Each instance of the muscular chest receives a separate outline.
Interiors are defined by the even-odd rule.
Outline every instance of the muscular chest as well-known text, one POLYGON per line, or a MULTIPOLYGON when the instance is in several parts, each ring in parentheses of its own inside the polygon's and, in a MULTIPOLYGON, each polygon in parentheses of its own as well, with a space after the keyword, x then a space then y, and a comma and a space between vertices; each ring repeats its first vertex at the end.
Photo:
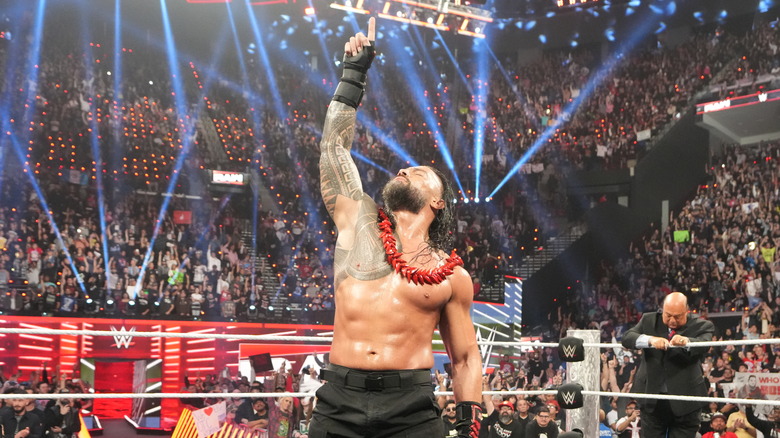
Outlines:
POLYGON ((407 313, 411 311, 426 313, 438 313, 451 296, 451 288, 448 280, 438 285, 417 285, 410 283, 398 274, 392 273, 380 279, 369 281, 361 281, 351 277, 347 277, 336 291, 337 305, 343 310, 349 309, 357 312, 372 311, 377 311, 384 315, 390 312, 402 312, 407 313))

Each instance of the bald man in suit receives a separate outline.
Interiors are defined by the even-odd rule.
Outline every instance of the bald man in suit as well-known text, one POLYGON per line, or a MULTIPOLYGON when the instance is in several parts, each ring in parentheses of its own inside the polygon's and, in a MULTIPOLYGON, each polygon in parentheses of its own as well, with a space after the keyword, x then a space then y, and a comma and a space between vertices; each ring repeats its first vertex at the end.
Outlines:
MULTIPOLYGON (((715 329, 712 323, 689 313, 686 295, 674 291, 665 298, 662 311, 645 313, 636 326, 627 331, 622 340, 623 347, 631 349, 643 349, 643 357, 631 391, 638 393, 701 396, 707 396, 707 384, 703 376, 701 361, 708 349, 704 347, 688 347, 689 342, 711 341, 715 329)), ((641 401, 643 425, 641 432, 641 438, 694 438, 699 428, 702 403, 694 401, 676 401, 647 399, 641 401)))

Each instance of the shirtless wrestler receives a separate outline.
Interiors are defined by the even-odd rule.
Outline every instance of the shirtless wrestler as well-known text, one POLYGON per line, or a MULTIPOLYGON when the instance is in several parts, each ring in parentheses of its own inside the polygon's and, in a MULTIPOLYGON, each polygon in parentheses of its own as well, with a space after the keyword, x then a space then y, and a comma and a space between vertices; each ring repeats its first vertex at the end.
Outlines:
POLYGON ((327 113, 321 144, 320 175, 323 200, 338 230, 335 254, 335 286, 336 306, 334 336, 330 355, 331 365, 321 375, 328 382, 316 392, 318 399, 310 428, 310 437, 443 437, 442 423, 433 393, 430 370, 433 365, 432 336, 438 326, 452 364, 452 378, 457 407, 459 437, 477 437, 479 428, 481 391, 481 360, 469 311, 473 295, 472 283, 459 258, 444 251, 451 241, 453 192, 446 178, 433 168, 424 166, 402 169, 383 189, 386 216, 363 191, 359 173, 350 155, 358 106, 364 91, 367 71, 374 56, 375 18, 370 18, 367 36, 359 32, 346 43, 343 75, 327 113))

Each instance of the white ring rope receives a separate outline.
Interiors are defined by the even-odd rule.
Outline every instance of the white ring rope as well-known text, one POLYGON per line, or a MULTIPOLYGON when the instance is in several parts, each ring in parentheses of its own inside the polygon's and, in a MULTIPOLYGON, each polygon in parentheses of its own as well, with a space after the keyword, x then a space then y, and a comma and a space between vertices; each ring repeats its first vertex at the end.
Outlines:
MULTIPOLYGON (((188 393, 73 393, 51 394, 0 394, 0 399, 103 399, 122 398, 143 399, 176 398, 264 398, 289 397, 313 397, 314 393, 273 392, 269 393, 188 393)), ((187 338, 204 339, 283 341, 308 341, 325 342, 332 341, 332 337, 312 336, 287 336, 170 332, 129 332, 134 336, 143 337, 187 338)), ((780 400, 771 400, 705 397, 676 395, 611 392, 582 390, 582 395, 591 395, 640 399, 673 400, 727 403, 780 406, 780 400)), ((0 328, 0 334, 63 335, 92 336, 116 336, 118 331, 43 329, 0 328)), ((702 342, 690 342, 686 347, 702 347, 736 345, 757 345, 780 344, 780 339, 756 339, 752 340, 741 340, 702 342)), ((479 345, 533 347, 558 347, 559 343, 525 342, 510 342, 478 341, 479 345)), ((555 395, 558 391, 552 390, 524 391, 483 391, 482 395, 555 395)), ((613 348, 624 348, 620 343, 583 343, 584 347, 613 348)), ((435 396, 449 396, 454 394, 450 391, 441 392, 436 391, 435 396)), ((434 340, 433 344, 442 344, 441 340, 434 340)))
POLYGON ((705 403, 713 402, 720 403, 744 404, 765 405, 780 406, 780 399, 776 400, 750 399, 728 398, 727 397, 721 398, 693 396, 662 394, 629 393, 613 392, 590 391, 585 390, 581 391, 583 395, 594 395, 612 397, 617 397, 635 399, 677 400, 680 401, 699 401, 705 403))
MULTIPOLYGON (((0 328, 0 334, 62 335, 95 336, 117 336, 117 334, 127 334, 135 337, 164 338, 215 339, 261 341, 299 341, 330 342, 334 338, 322 336, 288 336, 266 335, 231 334, 172 332, 123 332, 102 330, 78 330, 44 329, 0 328)), ((751 340, 710 341, 696 342, 691 342, 685 347, 669 347, 672 348, 704 347, 735 345, 761 345, 780 344, 780 339, 755 339, 751 340)), ((526 341, 518 342, 478 341, 479 345, 523 347, 558 347, 560 343, 526 341)), ((625 348, 619 343, 583 343, 583 347, 614 348, 625 348)), ((442 340, 433 340, 433 344, 443 344, 442 340)))
MULTIPOLYGON (((238 393, 187 393, 73 393, 51 394, 0 394, 0 400, 7 399, 97 399, 126 398, 136 399, 183 398, 267 398, 290 397, 302 398, 315 396, 315 393, 307 392, 238 393)), ((745 399, 733 398, 722 398, 676 395, 593 391, 583 390, 582 395, 590 395, 636 399, 677 400, 682 401, 699 401, 703 403, 715 402, 720 403, 745 404, 780 406, 780 400, 745 399)), ((557 395, 557 390, 540 390, 538 391, 484 391, 482 395, 557 395)), ((435 391, 434 396, 453 396, 453 391, 435 391)))
MULTIPOLYGON (((0 394, 0 400, 5 399, 93 399, 128 398, 150 399, 161 398, 259 398, 294 397, 310 397, 315 396, 315 392, 308 392, 304 393, 298 392, 248 393, 192 393, 188 392, 182 393, 74 393, 35 394, 0 394)), ((519 393, 525 395, 554 395, 558 392, 554 390, 540 390, 536 391, 517 391, 513 392, 503 391, 484 391, 483 394, 488 395, 502 395, 515 394, 519 393)), ((455 394, 451 391, 435 391, 434 395, 451 396, 455 394)))

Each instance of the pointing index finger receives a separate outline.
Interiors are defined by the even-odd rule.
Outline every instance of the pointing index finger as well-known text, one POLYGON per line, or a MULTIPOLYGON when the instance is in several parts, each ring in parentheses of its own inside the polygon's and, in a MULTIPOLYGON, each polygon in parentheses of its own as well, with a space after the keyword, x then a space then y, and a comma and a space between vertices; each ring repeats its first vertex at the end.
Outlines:
POLYGON ((369 18, 368 27, 368 32, 367 36, 369 41, 373 44, 375 42, 376 38, 376 32, 375 25, 376 21, 374 17, 369 18))

